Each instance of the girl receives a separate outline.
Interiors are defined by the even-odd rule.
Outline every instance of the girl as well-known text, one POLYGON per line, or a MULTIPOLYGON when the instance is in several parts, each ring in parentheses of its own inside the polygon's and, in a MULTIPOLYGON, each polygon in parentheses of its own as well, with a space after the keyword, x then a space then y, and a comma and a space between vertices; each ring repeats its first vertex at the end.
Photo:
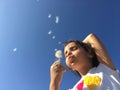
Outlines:
MULTIPOLYGON (((78 73, 81 77, 81 78, 71 90, 120 90, 120 81, 118 77, 118 73, 115 67, 112 62, 112 61, 107 52, 105 48, 102 43, 97 36, 93 34, 89 34, 83 41, 83 42, 78 41, 74 40, 67 42, 64 47, 64 54, 66 59, 65 61, 67 66, 72 70, 78 73)), ((67 70, 60 64, 62 63, 58 62, 59 61, 53 63, 50 69, 50 86, 49 90, 59 90, 61 81, 62 79, 63 73, 67 70)))

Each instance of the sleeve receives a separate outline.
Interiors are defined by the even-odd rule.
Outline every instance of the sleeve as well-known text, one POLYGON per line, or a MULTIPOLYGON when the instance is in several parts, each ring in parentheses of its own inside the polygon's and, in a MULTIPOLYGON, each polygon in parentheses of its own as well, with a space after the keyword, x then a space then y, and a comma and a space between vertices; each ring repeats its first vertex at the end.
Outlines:
POLYGON ((107 66, 101 63, 100 64, 98 67, 98 69, 102 69, 100 70, 107 74, 112 75, 120 80, 119 77, 119 70, 113 70, 107 66))

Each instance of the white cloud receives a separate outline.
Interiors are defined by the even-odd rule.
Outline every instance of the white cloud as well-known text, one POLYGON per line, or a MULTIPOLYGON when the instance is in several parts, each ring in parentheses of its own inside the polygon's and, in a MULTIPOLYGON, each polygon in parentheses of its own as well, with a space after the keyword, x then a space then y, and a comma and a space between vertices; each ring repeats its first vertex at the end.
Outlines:
POLYGON ((48 18, 51 18, 53 16, 50 14, 49 13, 48 18))
POLYGON ((14 47, 13 52, 16 52, 17 50, 17 48, 15 48, 14 47))
POLYGON ((56 16, 55 18, 55 22, 58 23, 59 23, 59 16, 56 16))

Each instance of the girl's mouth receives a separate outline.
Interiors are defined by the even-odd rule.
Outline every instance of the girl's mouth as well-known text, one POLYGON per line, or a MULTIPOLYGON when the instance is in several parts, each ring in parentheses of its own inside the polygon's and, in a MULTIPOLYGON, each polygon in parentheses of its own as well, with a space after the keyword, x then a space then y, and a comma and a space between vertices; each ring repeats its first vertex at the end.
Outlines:
POLYGON ((70 63, 73 63, 73 56, 68 56, 68 58, 67 58, 70 63))

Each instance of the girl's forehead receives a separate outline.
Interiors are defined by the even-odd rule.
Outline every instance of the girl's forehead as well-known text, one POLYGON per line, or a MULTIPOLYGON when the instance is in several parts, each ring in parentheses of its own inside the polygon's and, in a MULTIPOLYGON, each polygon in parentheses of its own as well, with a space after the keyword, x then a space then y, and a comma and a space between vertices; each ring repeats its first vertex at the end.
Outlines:
POLYGON ((64 51, 65 51, 71 47, 77 45, 75 42, 71 42, 69 43, 65 46, 64 51))

